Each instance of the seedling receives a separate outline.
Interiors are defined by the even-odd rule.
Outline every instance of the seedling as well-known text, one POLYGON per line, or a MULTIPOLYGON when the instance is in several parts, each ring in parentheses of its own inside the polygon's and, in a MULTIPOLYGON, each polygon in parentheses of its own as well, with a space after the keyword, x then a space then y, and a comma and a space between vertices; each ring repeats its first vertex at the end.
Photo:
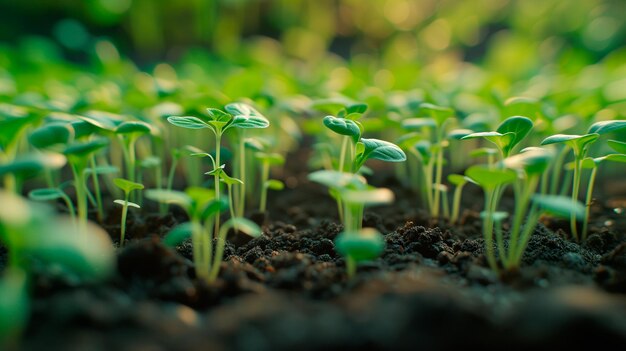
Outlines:
POLYGON ((139 121, 127 121, 129 122, 124 122, 117 126, 114 132, 118 137, 121 144, 125 162, 125 171, 127 179, 131 182, 136 182, 136 154, 135 145, 138 139, 142 136, 150 133, 152 129, 149 124, 139 121))
POLYGON ((281 181, 274 179, 269 179, 270 171, 270 166, 282 165, 285 161, 284 157, 277 153, 268 153, 259 152, 255 155, 261 162, 261 192, 259 208, 260 213, 266 211, 267 198, 267 194, 268 190, 273 190, 278 191, 283 189, 284 185, 281 181))
POLYGON ((124 242, 126 230, 126 219, 127 215, 128 207, 140 208, 141 207, 137 204, 129 201, 131 192, 135 190, 140 190, 144 189, 144 185, 139 183, 132 182, 128 180, 121 178, 115 178, 114 181, 115 185, 119 188, 124 192, 124 200, 117 199, 113 202, 122 206, 121 226, 120 245, 122 247, 124 246, 124 242))
MULTIPOLYGON (((545 145, 563 143, 573 150, 574 157, 574 172, 571 197, 573 204, 578 201, 581 179, 582 167, 582 163, 586 156, 590 146, 603 134, 609 133, 626 127, 626 120, 615 120, 613 121, 605 121, 594 123, 589 129, 587 134, 581 135, 573 135, 559 134, 547 137, 540 144, 545 145)), ((577 218, 573 212, 570 218, 570 226, 573 238, 577 241, 581 239, 578 234, 576 219, 577 218)))
POLYGON ((455 185, 455 189, 454 193, 453 200, 452 212, 450 218, 450 223, 454 224, 458 221, 459 215, 462 192, 464 187, 468 182, 472 182, 471 178, 462 175, 456 174, 452 174, 447 177, 449 182, 455 185))
POLYGON ((71 167, 74 178, 74 184, 76 192, 77 211, 79 227, 86 228, 87 218, 87 186, 85 180, 85 170, 92 154, 105 147, 108 145, 108 140, 104 139, 94 139, 94 141, 71 144, 64 151, 65 154, 71 167))
POLYGON ((309 174, 310 180, 327 186, 343 206, 343 218, 344 230, 337 236, 335 243, 338 252, 346 257, 346 266, 348 277, 353 277, 356 272, 357 263, 361 261, 370 260, 380 255, 384 248, 384 241, 381 234, 372 228, 362 229, 363 212, 365 205, 377 205, 393 202, 394 194, 388 189, 377 189, 367 185, 364 178, 354 174, 322 170, 309 174))
MULTIPOLYGON (((31 113, 27 110, 17 106, 2 104, 0 108, 0 164, 6 164, 11 162, 16 158, 18 150, 18 144, 28 127, 36 122, 40 118, 36 115, 31 113)), ((12 173, 7 173, 3 176, 5 189, 16 192, 18 191, 18 186, 12 173)))
POLYGON ((61 187, 55 188, 46 188, 36 189, 29 192, 28 196, 31 200, 40 201, 51 201, 55 200, 62 199, 65 204, 72 219, 74 222, 76 219, 76 214, 75 209, 69 196, 65 193, 61 187))

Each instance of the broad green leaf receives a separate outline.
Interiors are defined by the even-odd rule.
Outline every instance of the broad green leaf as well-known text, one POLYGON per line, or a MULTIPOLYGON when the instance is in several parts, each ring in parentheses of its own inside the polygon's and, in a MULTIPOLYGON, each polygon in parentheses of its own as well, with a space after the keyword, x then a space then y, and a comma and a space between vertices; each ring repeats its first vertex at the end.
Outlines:
POLYGON ((64 154, 70 156, 74 156, 79 158, 83 158, 109 145, 108 139, 101 138, 99 139, 95 139, 91 141, 70 144, 64 151, 64 154))
POLYGON ((207 219, 208 217, 216 215, 228 209, 229 205, 227 199, 224 197, 220 197, 220 200, 212 199, 207 203, 202 211, 201 218, 203 220, 207 219))
POLYGON ((363 114, 367 111, 368 107, 368 105, 364 103, 355 103, 350 105, 345 108, 347 116, 348 115, 356 113, 359 114, 363 114))
POLYGON ((265 182, 265 187, 272 190, 278 191, 283 190, 285 185, 284 184, 282 181, 273 179, 271 179, 265 182))
POLYGON ((504 185, 516 181, 517 175, 515 171, 509 169, 489 168, 488 166, 480 165, 470 167, 466 170, 465 174, 475 182, 482 187, 489 190, 492 190, 498 186, 504 185))
POLYGON ((550 136, 544 139, 541 143, 541 145, 546 145, 558 143, 564 143, 572 148, 577 155, 586 150, 587 146, 594 142, 599 138, 599 134, 593 133, 595 134, 578 135, 574 135, 558 134, 550 136))
POLYGON ((499 150, 501 150, 504 155, 508 155, 508 152, 512 149, 511 145, 513 140, 515 137, 515 133, 511 132, 504 134, 497 132, 492 131, 490 132, 479 132, 470 134, 465 136, 460 139, 463 140, 478 138, 483 138, 489 141, 497 146, 499 150))
POLYGON ((342 135, 350 136, 354 143, 358 142, 361 136, 361 131, 357 124, 353 121, 348 119, 340 118, 332 116, 326 116, 323 120, 324 125, 331 130, 336 133, 342 135))
POLYGON ((412 132, 403 135, 399 138, 396 140, 396 144, 402 148, 406 150, 410 149, 419 141, 424 139, 426 137, 422 134, 417 132, 412 132))
POLYGON ((32 145, 37 148, 45 148, 59 144, 66 144, 72 139, 73 131, 71 125, 65 124, 53 124, 51 123, 35 130, 29 135, 28 139, 31 144, 32 145))
POLYGON ((139 190, 144 189, 144 185, 143 184, 137 183, 121 178, 115 178, 113 181, 115 185, 125 192, 125 193, 129 193, 134 190, 139 190))
POLYGON ((190 238, 192 234, 193 224, 190 222, 185 222, 175 227, 167 234, 163 240, 163 243, 167 246, 174 247, 180 244, 188 238, 190 238))
POLYGON ((114 131, 118 125, 124 121, 124 117, 120 115, 102 111, 96 111, 92 110, 86 112, 83 114, 78 116, 80 119, 98 128, 110 131, 114 131))
POLYGON ((343 190, 341 193, 341 197, 345 202, 354 204, 369 205, 374 205, 385 204, 390 203, 394 201, 394 195, 392 191, 385 188, 377 189, 373 189, 355 190, 343 190))
POLYGON ((262 236, 262 229, 255 223, 245 218, 239 217, 234 217, 225 222, 224 225, 225 228, 236 228, 238 232, 242 232, 254 238, 262 236))
POLYGON ((582 220, 585 215, 585 206, 581 203, 579 201, 573 202, 571 198, 567 196, 551 195, 533 195, 532 201, 538 205, 542 210, 551 214, 564 218, 569 218, 573 214, 578 220, 582 220))
POLYGON ((356 163, 360 166, 368 159, 376 159, 388 162, 401 162, 406 160, 406 154, 395 144, 382 140, 361 138, 364 148, 362 154, 358 155, 356 163))
POLYGON ((512 138, 509 143, 505 145, 503 150, 505 155, 510 154, 513 148, 517 145, 526 137, 533 127, 533 122, 529 118, 520 116, 514 116, 508 118, 499 125, 496 131, 502 134, 506 135, 513 132, 512 138))
POLYGON ((132 202, 119 199, 115 199, 117 200, 114 200, 114 203, 124 206, 127 206, 136 208, 140 208, 141 207, 137 204, 132 202))
POLYGON ((79 120, 79 121, 72 122, 70 125, 72 128, 74 132, 74 139, 78 139, 91 135, 95 133, 99 130, 99 128, 90 123, 87 122, 83 120, 79 120))
POLYGON ((167 118, 168 122, 176 126, 189 129, 199 129, 210 128, 208 124, 204 122, 200 119, 196 117, 188 116, 171 116, 167 118))
POLYGON ((608 140, 607 143, 612 149, 621 154, 626 154, 626 142, 619 141, 615 140, 608 140))
POLYGON ((192 202, 192 198, 184 192, 172 190, 158 189, 150 189, 145 192, 146 199, 147 198, 158 202, 170 204, 175 204, 180 206, 187 211, 191 210, 192 202))
POLYGON ((46 169, 52 169, 50 170, 58 169, 64 166, 67 161, 66 157, 60 154, 52 153, 39 153, 35 154, 28 154, 19 156, 10 163, 0 164, 0 177, 9 174, 13 174, 20 178, 26 178, 34 176, 46 169))
POLYGON ((503 161, 506 167, 514 169, 523 170, 529 175, 539 174, 544 172, 553 158, 553 153, 547 149, 536 148, 506 158, 503 161))
POLYGON ((364 188, 366 184, 366 180, 361 176, 349 173, 340 172, 338 171, 320 170, 309 174, 308 177, 309 180, 326 186, 330 188, 339 188, 339 189, 348 187, 359 188, 364 188))
POLYGON ((192 186, 185 189, 185 193, 191 200, 194 205, 199 209, 203 209, 210 201, 214 200, 216 196, 214 190, 198 186, 192 186))
POLYGON ((459 186, 464 184, 468 182, 469 178, 465 176, 458 174, 450 174, 447 179, 448 179, 449 182, 456 186, 459 186))
POLYGON ((603 121, 594 123, 588 130, 588 134, 596 133, 601 135, 605 134, 625 128, 626 128, 626 120, 611 120, 609 121, 603 121))
POLYGON ((115 130, 115 134, 129 134, 133 133, 142 134, 146 134, 150 133, 152 129, 151 129, 150 125, 144 122, 138 121, 127 121, 129 122, 124 122, 119 125, 115 130))
MULTIPOLYGON (((37 118, 34 114, 29 115, 27 110, 14 106, 16 108, 10 108, 6 109, 0 108, 0 149, 4 149, 17 140, 23 130, 24 130, 30 125, 36 122, 37 118)), ((12 106, 14 105, 1 104, 4 106, 12 106)))
POLYGON ((430 142, 426 140, 423 140, 416 143, 415 142, 414 148, 420 156, 421 157, 424 164, 428 164, 432 156, 432 146, 430 142))
POLYGON ((609 161, 613 162, 626 163, 626 154, 610 154, 605 156, 594 159, 595 162, 598 163, 604 161, 609 161))
POLYGON ((226 111, 233 115, 234 119, 230 127, 235 127, 244 129, 257 128, 266 128, 270 125, 269 120, 254 108, 246 104, 242 103, 233 103, 225 106, 226 111))
POLYGON ((37 189, 33 190, 28 193, 28 197, 33 200, 40 201, 46 201, 55 200, 64 197, 65 195, 60 189, 56 188, 43 188, 41 189, 37 189))
POLYGON ((383 236, 376 230, 372 228, 365 228, 357 232, 342 232, 335 238, 335 248, 338 253, 345 257, 350 257, 357 262, 371 260, 381 255, 385 247, 385 242, 383 236))

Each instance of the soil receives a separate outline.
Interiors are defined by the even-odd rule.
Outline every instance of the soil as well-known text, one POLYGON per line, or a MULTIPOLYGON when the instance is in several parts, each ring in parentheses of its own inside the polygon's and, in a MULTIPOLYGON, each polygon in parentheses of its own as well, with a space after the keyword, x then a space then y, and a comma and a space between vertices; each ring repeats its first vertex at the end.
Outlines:
MULTIPOLYGON (((626 222, 620 209, 626 197, 606 197, 606 201, 597 201, 592 208, 591 236, 583 245, 567 240, 568 223, 544 217, 530 241, 520 271, 500 277, 486 267, 478 213, 483 203, 480 190, 467 191, 460 226, 432 222, 417 206, 416 196, 400 186, 388 173, 371 179, 372 183, 393 188, 398 200, 391 206, 367 209, 364 224, 385 233, 386 249, 381 258, 360 265, 355 279, 346 278, 343 258, 334 251, 333 240, 342 229, 336 217, 336 205, 322 187, 306 182, 306 168, 290 170, 289 188, 270 195, 269 214, 250 213, 250 217, 264 224, 264 236, 254 239, 231 235, 218 281, 210 285, 195 277, 189 240, 176 248, 165 247, 160 241, 170 228, 186 220, 182 212, 175 209, 163 217, 154 214, 146 203, 144 212, 129 215, 126 247, 118 249, 117 274, 113 279, 99 285, 88 285, 36 271, 33 286, 33 312, 21 346, 25 350, 206 350, 423 349, 427 350, 460 349, 586 349, 606 345, 622 349, 626 346, 626 222)), ((119 209, 111 207, 104 225, 115 241, 119 235, 119 209)))

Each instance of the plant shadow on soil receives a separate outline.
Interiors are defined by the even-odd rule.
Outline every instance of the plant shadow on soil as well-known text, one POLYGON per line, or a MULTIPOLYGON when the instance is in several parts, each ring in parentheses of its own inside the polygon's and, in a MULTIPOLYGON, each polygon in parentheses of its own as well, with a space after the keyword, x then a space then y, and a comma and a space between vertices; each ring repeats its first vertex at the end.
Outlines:
MULTIPOLYGON (((160 239, 175 225, 186 220, 182 211, 173 208, 165 217, 155 215, 157 206, 146 203, 143 212, 129 215, 127 246, 118 250, 117 275, 105 284, 89 285, 41 266, 34 275, 32 316, 24 337, 24 350, 195 350, 392 349, 413 349, 417 347, 430 350, 475 347, 494 349, 506 346, 520 349, 566 347, 578 349, 599 345, 626 345, 626 248, 624 219, 600 202, 592 207, 591 237, 582 245, 566 240, 567 222, 544 217, 531 239, 519 272, 499 277, 486 267, 478 214, 483 195, 477 190, 465 194, 465 211, 459 226, 432 223, 424 213, 416 210, 416 197, 396 183, 390 175, 371 180, 394 189, 398 200, 391 206, 367 209, 363 223, 385 233, 386 249, 381 258, 361 265, 353 281, 346 278, 343 259, 335 253, 333 239, 343 229, 336 219, 336 206, 323 188, 305 181, 305 171, 294 171, 297 188, 271 194, 270 220, 265 221, 263 236, 252 240, 231 234, 217 283, 210 285, 195 278, 189 240, 174 249, 163 246, 160 239)), ((112 206, 103 225, 115 241, 119 235, 119 209, 112 206)))

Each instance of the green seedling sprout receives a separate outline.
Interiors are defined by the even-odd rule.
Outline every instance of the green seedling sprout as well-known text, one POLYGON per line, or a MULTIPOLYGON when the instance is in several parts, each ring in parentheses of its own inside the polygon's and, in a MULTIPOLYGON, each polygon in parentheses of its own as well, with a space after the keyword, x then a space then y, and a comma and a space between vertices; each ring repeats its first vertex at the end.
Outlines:
MULTIPOLYGON (((18 153, 18 147, 19 143, 29 126, 33 125, 40 118, 34 114, 29 113, 27 109, 16 106, 5 104, 0 104, 0 164, 7 164, 12 162, 16 157, 18 153)), ((18 186, 12 173, 8 173, 3 176, 5 189, 18 193, 18 186)))
MULTIPOLYGON (((580 189, 582 170, 582 164, 590 147, 600 136, 626 127, 626 120, 614 120, 612 121, 605 121, 594 123, 589 129, 587 134, 581 135, 559 134, 553 135, 546 138, 541 142, 541 145, 546 145, 563 143, 567 146, 572 149, 574 156, 574 171, 571 196, 572 204, 577 203, 580 189)), ((579 241, 581 238, 578 233, 575 212, 570 215, 570 226, 573 239, 579 241)))
POLYGON ((452 212, 450 218, 450 223, 454 224, 457 223, 459 216, 462 191, 464 187, 467 183, 472 181, 471 178, 461 175, 457 174, 452 174, 448 176, 448 181, 454 185, 455 185, 455 189, 453 197, 453 201, 452 212))
POLYGON ((259 208, 259 212, 265 212, 267 203, 267 194, 268 190, 272 190, 279 191, 283 189, 284 185, 281 181, 274 179, 269 179, 270 171, 270 167, 284 164, 285 160, 283 156, 277 153, 267 153, 259 152, 255 155, 261 162, 261 192, 259 208))
POLYGON ((210 175, 217 175, 221 182, 227 185, 227 191, 229 202, 229 207, 231 218, 236 218, 235 210, 233 203, 234 195, 233 186, 240 186, 244 183, 239 179, 229 176, 224 170, 225 165, 221 165, 220 167, 216 168, 211 171, 204 173, 210 175))
POLYGON ((75 209, 69 196, 63 191, 61 187, 56 188, 46 188, 36 189, 29 192, 28 196, 31 200, 38 201, 51 201, 55 200, 62 199, 68 209, 68 213, 69 213, 73 221, 76 221, 76 214, 75 209))
POLYGON ((121 227, 120 242, 120 246, 124 247, 126 228, 126 222, 128 207, 140 208, 141 207, 137 204, 129 201, 131 192, 135 190, 140 190, 144 189, 144 185, 139 183, 132 182, 128 180, 121 178, 114 178, 114 184, 124 192, 124 200, 118 199, 114 200, 114 203, 122 205, 121 227))
MULTIPOLYGON (((586 240, 588 233, 588 226, 590 209, 593 197, 593 190, 597 174, 600 164, 606 161, 622 163, 626 163, 626 154, 619 153, 621 154, 610 154, 605 156, 594 158, 585 158, 581 165, 581 169, 589 169, 591 170, 587 186, 585 205, 585 213, 583 219, 582 231, 581 232, 583 241, 586 240)), ((613 141, 614 143, 609 144, 613 149, 619 152, 626 151, 626 143, 614 144, 620 142, 613 141)))
POLYGON ((237 157, 239 162, 235 168, 235 177, 239 178, 242 183, 236 187, 236 194, 237 200, 234 204, 236 205, 236 213, 238 217, 243 217, 245 210, 245 202, 246 198, 245 185, 247 181, 246 164, 246 150, 245 146, 246 136, 246 130, 251 129, 255 129, 266 128, 270 126, 269 120, 254 108, 244 103, 232 103, 225 106, 225 110, 232 115, 236 121, 236 126, 239 133, 237 133, 236 143, 238 146, 238 152, 237 157))
POLYGON ((76 191, 76 196, 78 220, 79 225, 82 229, 86 227, 87 219, 88 215, 87 214, 88 209, 87 205, 87 187, 84 174, 88 163, 93 154, 108 145, 108 140, 104 139, 95 139, 91 141, 71 144, 64 150, 64 155, 65 154, 71 167, 74 178, 74 184, 76 191))
POLYGON ((365 205, 377 205, 393 202, 394 194, 388 189, 377 189, 367 185, 365 179, 359 175, 335 171, 320 170, 309 174, 310 180, 327 186, 343 205, 343 218, 344 230, 337 236, 335 243, 337 251, 346 258, 346 267, 347 273, 350 278, 355 275, 358 262, 373 259, 381 254, 384 248, 384 241, 381 234, 372 228, 362 229, 363 212, 365 205))
POLYGON ((139 121, 128 121, 122 123, 115 128, 114 132, 118 137, 121 144, 125 162, 125 172, 127 179, 131 182, 135 182, 137 178, 136 161, 136 152, 135 145, 138 139, 142 136, 151 133, 152 130, 149 124, 139 121))
POLYGON ((490 267, 495 271, 498 271, 496 257, 493 248, 493 232, 495 217, 498 201, 497 191, 507 184, 514 182, 516 178, 516 173, 510 169, 490 168, 489 166, 477 165, 467 169, 465 173, 472 181, 480 186, 483 190, 485 194, 485 207, 483 221, 483 238, 485 243, 486 257, 490 267))

